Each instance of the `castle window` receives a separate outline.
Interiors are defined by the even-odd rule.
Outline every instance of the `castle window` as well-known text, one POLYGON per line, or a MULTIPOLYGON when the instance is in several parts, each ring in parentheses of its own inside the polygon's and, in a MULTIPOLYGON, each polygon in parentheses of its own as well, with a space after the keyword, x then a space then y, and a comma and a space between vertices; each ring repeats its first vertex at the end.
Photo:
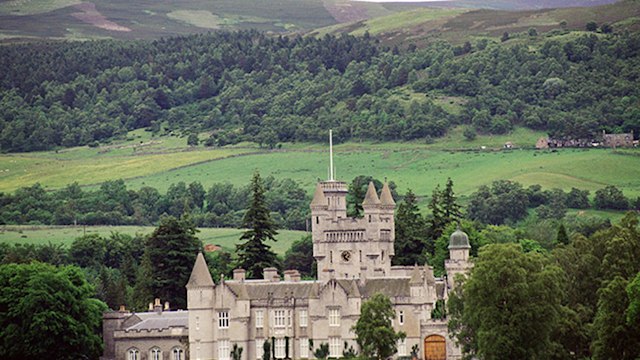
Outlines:
POLYGON ((329 309, 329 326, 335 327, 340 326, 340 309, 329 309))
POLYGON ((285 351, 286 343, 286 342, 284 338, 279 338, 281 339, 275 339, 274 350, 276 360, 277 359, 281 359, 285 358, 286 354, 286 349, 285 351))
POLYGON ((184 353, 182 349, 178 348, 174 348, 172 351, 172 360, 184 360, 184 353))
POLYGON ((399 325, 403 325, 404 323, 404 311, 400 310, 398 316, 399 325))
POLYGON ((262 359, 264 354, 264 339, 257 339, 255 340, 256 348, 256 359, 262 359))
POLYGON ((368 217, 368 222, 371 223, 372 221, 372 217, 370 214, 368 217))
POLYGON ((299 323, 300 327, 307 327, 308 325, 308 315, 307 310, 300 310, 299 315, 299 323))
POLYGON ((229 312, 227 311, 219 311, 218 314, 219 328, 221 329, 225 329, 229 328, 229 312))
POLYGON ((307 338, 300 338, 299 342, 300 340, 299 347, 300 345, 299 352, 299 358, 309 358, 309 343, 307 338))
POLYGON ((384 263, 384 251, 382 251, 381 254, 381 262, 384 263))
POLYGON ((319 224, 319 217, 316 217, 316 224, 319 224))
POLYGON ((218 359, 221 360, 228 360, 230 356, 230 344, 229 340, 219 340, 218 343, 218 359))
POLYGON ((128 351, 127 354, 128 355, 127 360, 140 360, 140 357, 139 352, 137 349, 133 348, 128 351))
POLYGON ((402 338, 404 339, 399 339, 397 343, 397 352, 398 356, 405 356, 407 355, 406 338, 402 338))
POLYGON ((155 347, 157 348, 152 348, 150 351, 149 358, 152 360, 162 360, 162 352, 159 348, 155 347))
POLYGON ((330 263, 333 263, 333 260, 332 251, 330 251, 330 263))
POLYGON ((256 310, 255 316, 255 320, 256 328, 263 328, 264 324, 264 314, 262 310, 256 310))
POLYGON ((274 310, 273 313, 274 323, 274 327, 285 327, 286 323, 286 311, 284 310, 274 310))
POLYGON ((341 339, 338 337, 330 337, 329 340, 329 357, 335 358, 339 358, 342 357, 342 346, 341 339))
POLYGON ((199 317, 197 317, 196 316, 195 321, 196 330, 199 330, 200 328, 200 324, 199 317))

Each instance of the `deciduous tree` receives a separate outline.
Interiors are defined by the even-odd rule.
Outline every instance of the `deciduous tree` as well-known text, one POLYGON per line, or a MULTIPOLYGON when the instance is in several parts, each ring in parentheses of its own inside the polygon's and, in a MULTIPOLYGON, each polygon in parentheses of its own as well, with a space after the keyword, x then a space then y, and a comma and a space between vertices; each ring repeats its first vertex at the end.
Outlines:
POLYGON ((395 315, 390 299, 386 296, 382 294, 376 294, 368 300, 362 303, 360 316, 354 328, 361 354, 366 358, 382 360, 392 356, 397 350, 397 341, 404 338, 405 334, 394 330, 391 322, 395 315))
POLYGON ((534 252, 524 253, 520 245, 514 244, 491 244, 480 249, 479 256, 469 277, 464 284, 460 293, 451 295, 461 297, 461 302, 456 299, 459 306, 450 309, 450 314, 453 319, 449 327, 462 345, 467 358, 478 357, 484 359, 535 359, 548 358, 550 350, 554 345, 551 336, 558 323, 561 309, 561 270, 543 255, 534 252))
POLYGON ((86 281, 82 271, 74 266, 57 267, 40 263, 12 264, 0 266, 0 332, 0 353, 4 359, 12 360, 25 359, 54 359, 69 360, 97 358, 102 352, 101 328, 102 312, 106 309, 106 305, 93 297, 94 289, 86 281))

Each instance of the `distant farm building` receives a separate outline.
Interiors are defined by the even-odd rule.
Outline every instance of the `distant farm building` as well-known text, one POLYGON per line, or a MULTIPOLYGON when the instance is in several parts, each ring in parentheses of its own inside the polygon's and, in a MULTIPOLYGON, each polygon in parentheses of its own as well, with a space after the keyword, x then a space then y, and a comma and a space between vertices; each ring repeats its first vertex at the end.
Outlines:
POLYGON ((613 134, 607 134, 603 130, 603 146, 608 147, 616 148, 617 147, 634 147, 634 141, 633 132, 629 133, 613 134))

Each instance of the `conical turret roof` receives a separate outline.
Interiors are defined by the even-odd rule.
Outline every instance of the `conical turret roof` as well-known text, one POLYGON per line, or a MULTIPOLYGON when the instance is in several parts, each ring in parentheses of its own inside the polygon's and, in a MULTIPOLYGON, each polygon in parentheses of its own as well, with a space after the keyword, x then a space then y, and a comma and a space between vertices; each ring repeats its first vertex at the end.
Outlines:
POLYGON ((374 182, 369 182, 368 189, 363 202, 362 205, 377 205, 381 204, 380 198, 379 200, 374 184, 372 183, 374 182))
POLYGON ((200 251, 197 256, 190 278, 186 286, 189 287, 200 287, 215 286, 213 281, 205 260, 203 255, 200 251))
POLYGON ((395 206, 396 204, 393 198, 389 187, 387 182, 385 181, 384 185, 382 189, 380 198, 382 205, 386 205, 395 206))
POLYGON ((418 267, 416 265, 412 271, 410 281, 410 285, 419 285, 423 283, 423 281, 421 273, 418 267))
POLYGON ((320 183, 318 183, 316 187, 312 201, 310 205, 313 206, 322 206, 327 204, 322 187, 320 183))

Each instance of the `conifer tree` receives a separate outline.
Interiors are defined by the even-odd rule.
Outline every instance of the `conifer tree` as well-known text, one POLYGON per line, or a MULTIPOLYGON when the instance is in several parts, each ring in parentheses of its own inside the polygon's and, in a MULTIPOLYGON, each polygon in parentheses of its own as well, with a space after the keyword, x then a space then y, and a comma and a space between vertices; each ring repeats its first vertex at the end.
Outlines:
POLYGON ((187 218, 178 219, 170 216, 163 218, 157 229, 156 228, 147 241, 136 286, 136 306, 144 309, 144 305, 155 298, 160 298, 163 302, 168 301, 172 308, 186 309, 186 290, 184 286, 188 281, 197 254, 202 248, 202 243, 195 235, 197 230, 191 221, 187 218))
POLYGON ((442 192, 440 189, 439 183, 433 191, 431 199, 427 207, 431 210, 431 215, 428 220, 429 230, 429 238, 433 241, 441 236, 443 230, 446 225, 446 221, 444 216, 444 212, 442 208, 441 200, 442 192))
POLYGON ((448 177, 445 188, 440 195, 442 203, 442 207, 443 215, 444 219, 447 224, 451 222, 458 221, 462 216, 461 210, 461 206, 457 202, 457 198, 453 190, 453 181, 448 177))
POLYGON ((421 258, 425 246, 426 230, 426 226, 424 218, 421 215, 417 206, 417 199, 414 193, 409 189, 406 194, 402 203, 399 204, 395 220, 395 256, 393 259, 393 265, 412 265, 425 262, 421 258))
POLYGON ((270 216, 269 210, 266 203, 264 186, 259 173, 255 171, 250 187, 252 193, 249 207, 243 218, 243 228, 249 229, 242 234, 240 240, 246 241, 236 246, 238 257, 238 267, 245 269, 247 273, 247 278, 259 278, 262 274, 262 270, 267 267, 273 267, 277 265, 278 261, 276 254, 271 250, 270 246, 265 243, 267 240, 276 241, 275 236, 277 232, 275 229, 275 225, 270 216))

